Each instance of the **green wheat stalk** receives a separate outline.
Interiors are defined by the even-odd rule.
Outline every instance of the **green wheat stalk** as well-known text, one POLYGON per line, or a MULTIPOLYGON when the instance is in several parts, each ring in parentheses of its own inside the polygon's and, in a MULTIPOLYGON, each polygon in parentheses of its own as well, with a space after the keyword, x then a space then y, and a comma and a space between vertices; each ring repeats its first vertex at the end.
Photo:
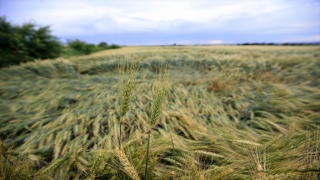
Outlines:
POLYGON ((124 82, 126 82, 123 88, 121 96, 120 105, 120 115, 119 122, 120 126, 119 143, 119 147, 121 147, 122 135, 122 122, 123 118, 129 110, 129 109, 131 102, 133 92, 134 84, 135 72, 136 74, 139 67, 139 65, 136 59, 129 65, 128 61, 126 66, 126 68, 124 68, 121 70, 123 74, 121 75, 125 76, 129 76, 127 80, 124 82), (125 74, 126 69, 127 68, 129 70, 129 74, 125 74))
POLYGON ((147 152, 146 157, 145 175, 145 179, 147 179, 148 165, 149 150, 150 142, 150 138, 151 128, 154 126, 160 115, 162 108, 163 100, 164 102, 165 91, 164 87, 160 87, 157 92, 157 93, 154 104, 152 110, 152 114, 150 119, 151 125, 151 127, 149 131, 148 132, 147 152))
POLYGON ((121 129, 122 124, 122 120, 126 113, 128 112, 130 104, 132 91, 132 87, 133 85, 131 79, 128 79, 128 80, 125 86, 122 97, 121 101, 120 110, 120 133, 119 142, 119 146, 121 146, 122 132, 122 127, 121 129))
POLYGON ((52 162, 49 166, 42 170, 42 174, 46 174, 51 171, 55 169, 59 166, 65 162, 71 157, 71 153, 67 153, 67 154, 63 156, 63 157, 52 162))

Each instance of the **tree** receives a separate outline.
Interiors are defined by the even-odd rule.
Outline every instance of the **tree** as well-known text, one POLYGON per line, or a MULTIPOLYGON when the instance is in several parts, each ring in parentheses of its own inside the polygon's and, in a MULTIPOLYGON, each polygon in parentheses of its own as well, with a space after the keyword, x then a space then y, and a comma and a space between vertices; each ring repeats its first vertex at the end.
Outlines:
POLYGON ((113 49, 121 48, 122 47, 116 44, 112 44, 111 43, 110 48, 113 49))
POLYGON ((102 48, 107 48, 108 46, 109 45, 105 42, 101 42, 97 45, 102 48))
POLYGON ((7 21, 5 17, 0 17, 0 55, 1 53, 0 60, 0 67, 17 64, 24 59, 25 55, 25 50, 22 43, 18 43, 20 38, 18 34, 15 34, 17 27, 16 27, 12 25, 7 21))
POLYGON ((82 53, 87 55, 92 53, 93 52, 94 52, 95 45, 93 44, 88 44, 85 42, 77 39, 75 40, 68 40, 68 43, 67 43, 69 47, 74 49, 82 53))
POLYGON ((38 27, 34 24, 30 23, 26 23, 21 26, 13 25, 5 19, 7 17, 0 17, 0 54, 1 52, 0 61, 0 68, 12 65, 16 65, 23 62, 32 61, 35 59, 51 59, 59 57, 62 51, 62 45, 56 37, 51 35, 50 27, 48 26, 36 28, 38 27))

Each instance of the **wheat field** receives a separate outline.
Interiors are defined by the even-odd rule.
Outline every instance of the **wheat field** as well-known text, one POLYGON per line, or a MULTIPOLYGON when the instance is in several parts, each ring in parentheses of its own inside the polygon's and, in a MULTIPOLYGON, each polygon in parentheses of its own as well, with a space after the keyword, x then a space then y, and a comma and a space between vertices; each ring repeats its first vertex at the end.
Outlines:
POLYGON ((0 69, 0 161, 0 179, 179 179, 183 180, 228 179, 320 179, 320 46, 292 47, 270 46, 158 46, 156 47, 124 47, 120 49, 103 51, 91 55, 64 59, 38 61, 7 68, 0 69), (148 161, 147 172, 145 166, 148 161))

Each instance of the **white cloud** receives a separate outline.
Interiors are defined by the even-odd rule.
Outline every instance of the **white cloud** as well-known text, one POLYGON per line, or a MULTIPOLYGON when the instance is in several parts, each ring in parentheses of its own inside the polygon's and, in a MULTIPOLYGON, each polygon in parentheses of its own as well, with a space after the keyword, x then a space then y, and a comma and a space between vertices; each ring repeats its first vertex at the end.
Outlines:
MULTIPOLYGON (((233 1, 179 1, 82 1, 64 1, 60 0, 52 1, 46 1, 42 5, 39 0, 20 1, 13 0, 14 4, 8 11, 10 15, 16 19, 10 19, 19 23, 23 20, 33 19, 41 25, 50 25, 54 33, 58 36, 68 37, 73 36, 86 36, 103 34, 140 33, 148 32, 149 33, 161 34, 201 33, 205 32, 208 34, 225 33, 229 33, 237 34, 241 33, 270 34, 275 34, 311 31, 320 27, 320 23, 315 16, 319 13, 319 4, 309 1, 270 0, 258 1, 249 0, 233 1)), ((225 41, 223 38, 210 36, 208 39, 220 39, 211 41, 214 43, 219 43, 225 41)))
POLYGON ((239 18, 253 18, 257 16, 272 14, 282 9, 279 2, 272 1, 271 5, 265 6, 270 2, 244 1, 234 1, 227 3, 217 3, 217 1, 207 2, 209 1, 145 1, 137 3, 130 1, 122 1, 115 3, 108 1, 77 1, 52 1, 49 6, 43 8, 31 10, 27 16, 34 18, 38 22, 42 24, 50 23, 52 28, 59 32, 63 33, 78 34, 87 32, 87 33, 107 31, 113 33, 115 29, 118 31, 152 31, 159 30, 164 31, 187 30, 195 30, 199 28, 210 29, 225 26, 227 21, 235 20, 239 18), (179 24, 194 24, 198 26, 197 28, 190 27, 189 29, 179 29, 179 24), (85 30, 82 26, 92 26, 93 29, 85 30), (64 31, 63 27, 69 29, 64 31), (76 27, 79 31, 74 30, 76 27))
POLYGON ((319 42, 320 40, 320 35, 316 35, 312 36, 303 36, 297 37, 285 38, 283 42, 319 42))
POLYGON ((223 44, 226 43, 222 40, 210 40, 206 43, 211 44, 223 44))

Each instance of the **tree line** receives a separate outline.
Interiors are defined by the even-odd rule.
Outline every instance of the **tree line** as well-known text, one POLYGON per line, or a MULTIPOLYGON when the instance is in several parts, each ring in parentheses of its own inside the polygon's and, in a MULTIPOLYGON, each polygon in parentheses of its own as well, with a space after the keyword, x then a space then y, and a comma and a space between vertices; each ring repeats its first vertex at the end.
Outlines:
POLYGON ((0 68, 18 64, 26 62, 33 61, 36 59, 54 59, 61 56, 68 57, 78 55, 87 55, 99 51, 107 49, 113 49, 120 48, 120 46, 115 44, 108 45, 106 42, 102 42, 97 45, 87 43, 83 41, 77 39, 73 40, 68 40, 66 46, 56 37, 51 34, 51 31, 49 26, 40 27, 33 23, 25 23, 22 25, 14 25, 8 21, 4 15, 0 19, 0 68))

